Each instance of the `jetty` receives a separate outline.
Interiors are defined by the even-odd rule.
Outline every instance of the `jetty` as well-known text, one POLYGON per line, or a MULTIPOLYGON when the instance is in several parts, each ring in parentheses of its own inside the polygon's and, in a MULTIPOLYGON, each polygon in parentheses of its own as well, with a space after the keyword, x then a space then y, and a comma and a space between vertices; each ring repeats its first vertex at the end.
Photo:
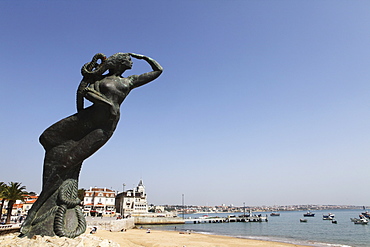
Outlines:
POLYGON ((268 220, 267 214, 266 216, 258 215, 244 215, 238 216, 230 215, 226 217, 210 217, 206 216, 197 218, 190 218, 184 219, 185 223, 191 223, 195 224, 206 223, 222 223, 241 222, 267 222, 268 220))

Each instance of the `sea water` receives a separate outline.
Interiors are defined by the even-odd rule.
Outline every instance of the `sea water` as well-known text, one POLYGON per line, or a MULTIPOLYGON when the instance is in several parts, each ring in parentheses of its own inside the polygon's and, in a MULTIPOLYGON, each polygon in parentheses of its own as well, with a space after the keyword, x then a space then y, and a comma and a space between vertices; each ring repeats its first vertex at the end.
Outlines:
MULTIPOLYGON (((359 210, 333 210, 329 211, 324 210, 320 211, 315 211, 315 217, 303 217, 304 211, 287 211, 279 212, 281 216, 269 216, 269 212, 262 212, 261 215, 268 215, 268 222, 249 222, 213 223, 207 223, 195 224, 191 223, 174 225, 166 225, 150 226, 150 228, 160 230, 171 230, 184 231, 188 230, 199 233, 221 235, 260 240, 274 241, 320 247, 326 246, 337 247, 361 247, 370 246, 370 225, 355 225, 349 218, 358 218, 363 211, 359 210), (323 214, 334 213, 338 224, 333 224, 331 220, 323 220, 323 214), (306 223, 300 222, 301 217, 307 219, 306 223)), ((202 217, 204 214, 184 214, 185 218, 193 218, 202 217)), ((209 217, 219 216, 220 217, 225 217, 230 214, 208 214, 209 217)), ((259 214, 257 211, 253 214, 259 214)))

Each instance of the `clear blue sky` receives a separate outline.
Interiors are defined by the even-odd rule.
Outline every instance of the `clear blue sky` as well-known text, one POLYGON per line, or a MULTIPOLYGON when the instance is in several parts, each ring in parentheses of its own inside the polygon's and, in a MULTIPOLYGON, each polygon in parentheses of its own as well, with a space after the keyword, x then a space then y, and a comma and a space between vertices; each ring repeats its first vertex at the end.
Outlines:
MULTIPOLYGON (((102 149, 85 161, 80 176, 80 188, 96 186, 122 190, 122 184, 126 183, 126 189, 136 186, 141 178, 146 186, 150 204, 180 204, 184 193, 186 204, 207 205, 233 204, 238 205, 310 204, 343 204, 370 205, 368 194, 370 182, 370 1, 288 1, 208 0, 172 1, 14 1, 0 1, 1 107, 1 166, 0 181, 17 181, 26 186, 28 191, 40 192, 44 151, 38 140, 39 135, 51 124, 76 112, 75 97, 77 87, 81 79, 80 67, 100 51, 108 56, 118 52, 134 52, 153 57, 164 67, 164 72, 156 81, 132 91, 121 107, 121 120, 112 138, 102 149)), ((125 75, 147 72, 151 69, 144 61, 134 60, 134 68, 125 75)))

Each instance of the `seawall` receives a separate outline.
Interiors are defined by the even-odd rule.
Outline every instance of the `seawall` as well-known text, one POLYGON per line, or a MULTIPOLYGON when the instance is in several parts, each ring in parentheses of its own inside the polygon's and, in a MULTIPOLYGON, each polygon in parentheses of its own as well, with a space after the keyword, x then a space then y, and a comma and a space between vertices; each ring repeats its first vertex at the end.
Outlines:
POLYGON ((116 220, 112 218, 112 220, 108 219, 101 219, 97 218, 95 219, 93 218, 87 219, 87 226, 88 228, 97 227, 98 230, 101 229, 110 231, 115 232, 124 230, 134 228, 135 224, 133 216, 129 218, 121 219, 116 220))
POLYGON ((184 219, 176 217, 134 217, 135 222, 134 220, 135 225, 150 225, 167 224, 183 224, 185 223, 184 219))

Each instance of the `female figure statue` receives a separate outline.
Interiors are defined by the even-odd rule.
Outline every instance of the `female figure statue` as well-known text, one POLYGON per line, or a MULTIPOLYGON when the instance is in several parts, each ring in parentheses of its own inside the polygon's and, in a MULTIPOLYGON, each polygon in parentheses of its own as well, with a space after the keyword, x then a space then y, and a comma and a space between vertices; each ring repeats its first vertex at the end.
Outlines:
POLYGON ((160 64, 147 56, 131 53, 117 53, 107 58, 103 54, 99 53, 93 57, 92 61, 84 65, 81 70, 83 77, 77 92, 77 113, 61 120, 45 130, 40 137, 40 142, 45 150, 42 193, 32 207, 21 229, 21 236, 33 237, 33 235, 62 236, 73 238, 85 232, 86 228, 86 222, 80 208, 81 201, 77 198, 79 172, 83 161, 94 153, 110 139, 116 127, 120 117, 120 105, 132 89, 139 87, 159 77, 163 70, 160 64), (131 57, 148 62, 153 71, 138 75, 133 75, 126 78, 122 77, 123 72, 133 67, 131 57), (84 97, 92 102, 91 106, 84 108, 83 103, 84 97), (96 62, 100 60, 100 65, 96 62))

